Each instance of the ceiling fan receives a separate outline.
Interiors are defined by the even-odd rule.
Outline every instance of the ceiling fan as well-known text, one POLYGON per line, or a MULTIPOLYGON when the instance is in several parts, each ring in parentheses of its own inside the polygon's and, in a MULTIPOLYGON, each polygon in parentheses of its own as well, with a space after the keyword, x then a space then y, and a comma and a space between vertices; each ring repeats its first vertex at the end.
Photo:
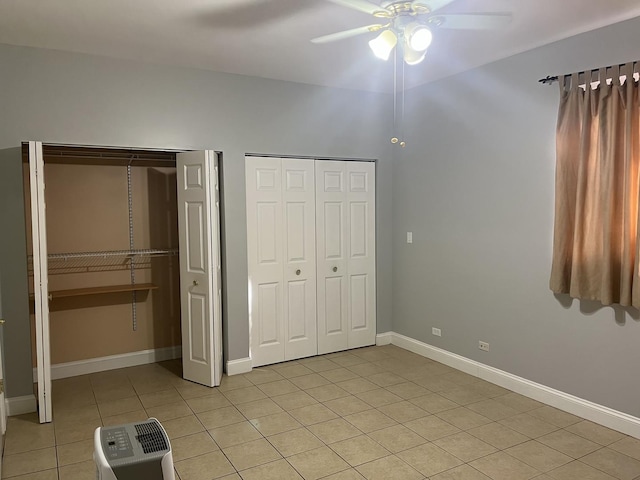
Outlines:
POLYGON ((506 26, 512 19, 511 13, 460 13, 440 14, 434 13, 455 0, 391 0, 378 5, 365 0, 327 0, 333 3, 355 10, 370 14, 384 22, 355 28, 315 38, 310 41, 319 44, 336 41, 371 32, 382 32, 368 44, 377 57, 387 61, 391 52, 399 42, 405 64, 413 65, 418 64, 425 58, 426 52, 433 38, 433 32, 440 28, 459 29, 491 29, 506 26))

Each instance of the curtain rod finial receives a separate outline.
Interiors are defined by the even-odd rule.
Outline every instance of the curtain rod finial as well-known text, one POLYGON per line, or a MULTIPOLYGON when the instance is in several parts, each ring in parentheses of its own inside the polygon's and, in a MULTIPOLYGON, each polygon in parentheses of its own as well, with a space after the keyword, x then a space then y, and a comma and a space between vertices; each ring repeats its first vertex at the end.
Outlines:
POLYGON ((539 83, 546 84, 550 84, 558 80, 558 76, 548 76, 544 78, 539 80, 539 83))

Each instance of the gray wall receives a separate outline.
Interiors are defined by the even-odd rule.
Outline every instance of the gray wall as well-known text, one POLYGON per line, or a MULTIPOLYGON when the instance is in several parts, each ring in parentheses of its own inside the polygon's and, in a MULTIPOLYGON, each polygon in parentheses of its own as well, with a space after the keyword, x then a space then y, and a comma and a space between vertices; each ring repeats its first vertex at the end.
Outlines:
POLYGON ((640 326, 638 310, 611 307, 554 296, 548 287, 553 230, 555 147, 555 131, 559 85, 543 86, 536 81, 549 75, 637 60, 640 41, 640 19, 636 19, 566 40, 407 92, 407 100, 410 104, 408 143, 402 158, 395 159, 393 175, 393 223, 394 239, 393 325, 394 331, 520 376, 636 416, 640 416, 640 384, 637 380, 640 363, 640 326), (479 352, 478 340, 490 342, 491 352, 479 352), (441 338, 430 335, 432 326, 443 329, 441 338), (406 231, 414 231, 412 246, 405 243, 406 231))
MULTIPOLYGON (((188 69, 173 68, 69 53, 0 45, 0 149, 19 146, 21 141, 34 140, 55 143, 186 149, 212 148, 223 152, 225 312, 225 353, 229 360, 248 356, 247 270, 244 173, 244 153, 260 153, 345 158, 379 158, 377 169, 377 234, 378 282, 377 313, 379 331, 391 330, 391 207, 391 150, 389 140, 390 99, 386 96, 188 69)), ((7 380, 10 396, 32 394, 31 389, 11 388, 12 378, 31 378, 31 359, 23 353, 30 350, 28 318, 18 318, 7 332, 6 343, 15 342, 15 348, 7 353, 7 380)), ((17 173, 11 182, 21 182, 17 173)))
POLYGON ((33 393, 32 375, 27 375, 31 370, 31 345, 28 296, 25 241, 25 224, 23 186, 21 181, 22 169, 22 156, 20 147, 0 150, 0 239, 1 246, 0 255, 0 280, 3 298, 0 317, 4 318, 6 322, 0 329, 0 341, 3 345, 3 362, 7 397, 29 395, 33 393), (11 366, 15 364, 25 367, 16 369, 11 366), (15 337, 20 341, 14 342, 15 337))
MULTIPOLYGON (((47 142, 162 148, 213 148, 223 151, 226 273, 225 348, 229 359, 244 358, 248 354, 243 156, 247 152, 318 156, 378 158, 378 332, 393 330, 546 385, 640 417, 640 384, 635 380, 640 359, 640 313, 557 297, 548 290, 552 238, 557 87, 544 87, 536 81, 547 75, 635 60, 640 39, 640 18, 548 46, 408 92, 408 146, 392 161, 388 140, 390 99, 376 95, 34 49, 0 46, 0 148, 16 147, 23 140, 35 139, 47 142), (478 339, 491 343, 490 353, 477 350, 478 339), (414 231, 414 244, 405 244, 405 231, 414 231), (430 334, 432 325, 443 329, 441 339, 430 334)), ((7 387, 11 396, 30 394, 17 380, 30 381, 29 322, 22 318, 4 337, 13 350, 6 355, 7 387)))

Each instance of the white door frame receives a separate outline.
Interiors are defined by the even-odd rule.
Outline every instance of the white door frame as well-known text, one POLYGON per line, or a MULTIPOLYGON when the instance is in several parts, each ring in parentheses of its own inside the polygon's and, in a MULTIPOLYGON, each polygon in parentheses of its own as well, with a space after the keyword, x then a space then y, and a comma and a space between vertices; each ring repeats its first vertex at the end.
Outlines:
MULTIPOLYGON (((7 421, 4 388, 4 379, 3 356, 3 331, 0 334, 0 478, 2 478, 2 464, 4 441, 4 436, 6 431, 7 421)), ((2 310, 1 293, 1 284, 0 287, 0 329, 2 329, 4 322, 2 310)))
MULTIPOLYGON (((4 437, 6 430, 7 421, 5 401, 4 388, 4 373, 2 359, 3 351, 2 346, 2 341, 0 341, 0 478, 2 478, 2 463, 4 443, 4 437)), ((2 316, 1 309, 0 310, 0 320, 2 316)), ((1 324, 0 328, 2 328, 1 324)))
POLYGON ((29 141, 28 145, 30 178, 31 214, 34 279, 34 295, 36 338, 37 379, 39 422, 52 422, 51 387, 50 339, 49 322, 48 266, 46 227, 46 209, 44 191, 44 162, 41 142, 29 141))

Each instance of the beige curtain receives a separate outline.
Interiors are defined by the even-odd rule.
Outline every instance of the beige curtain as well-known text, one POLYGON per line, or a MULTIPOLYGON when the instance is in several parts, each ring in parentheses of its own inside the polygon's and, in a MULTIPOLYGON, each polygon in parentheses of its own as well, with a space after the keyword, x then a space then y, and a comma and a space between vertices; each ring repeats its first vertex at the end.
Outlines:
POLYGON ((581 88, 578 73, 560 79, 561 96, 557 128, 557 152, 553 257, 550 287, 553 292, 567 294, 575 298, 598 301, 605 305, 615 304, 640 306, 640 282, 638 267, 638 226, 640 147, 640 106, 638 82, 633 79, 634 64, 628 64, 621 69, 617 67, 586 74, 581 88), (597 88, 590 88, 591 82, 608 77, 613 80, 612 85, 601 82, 597 88), (626 74, 626 81, 621 85, 619 77, 626 74))

